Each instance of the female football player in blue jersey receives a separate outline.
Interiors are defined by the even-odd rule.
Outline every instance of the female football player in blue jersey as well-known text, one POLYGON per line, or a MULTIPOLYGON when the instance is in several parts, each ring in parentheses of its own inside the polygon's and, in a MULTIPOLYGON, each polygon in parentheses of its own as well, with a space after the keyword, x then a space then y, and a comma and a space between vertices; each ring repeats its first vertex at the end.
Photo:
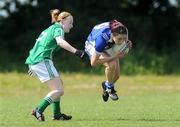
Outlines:
POLYGON ((65 49, 72 53, 73 53, 81 58, 82 57, 84 52, 81 51, 76 49, 69 44, 69 43, 65 41, 64 36, 65 33, 69 33, 71 28, 73 27, 73 17, 70 13, 66 12, 61 12, 57 9, 55 9, 51 11, 52 21, 53 24, 43 31, 37 39, 35 44, 33 48, 30 50, 28 58, 26 60, 26 64, 28 64, 30 71, 28 72, 32 73, 38 77, 41 82, 47 85, 50 91, 49 92, 40 103, 32 112, 32 115, 36 117, 39 121, 44 121, 45 119, 43 113, 47 107, 51 104, 53 108, 53 119, 56 120, 69 120, 73 117, 72 116, 64 114, 61 112, 60 103, 60 97, 64 94, 63 83, 54 65, 52 60, 54 52, 61 48, 60 47, 65 49))
POLYGON ((106 102, 107 101, 109 97, 113 100, 118 100, 118 96, 116 93, 114 86, 115 82, 119 79, 120 73, 119 59, 122 59, 125 55, 126 57, 126 53, 122 52, 118 52, 113 55, 114 54, 110 54, 107 52, 106 51, 114 45, 119 45, 126 41, 128 48, 132 48, 132 44, 131 41, 128 40, 128 31, 126 27, 123 24, 116 20, 112 20, 112 21, 99 24, 94 27, 88 37, 85 43, 85 51, 88 55, 90 59, 90 62, 91 66, 94 66, 103 64, 105 67, 105 73, 107 80, 103 82, 102 83, 103 92, 102 96, 104 101, 106 102))

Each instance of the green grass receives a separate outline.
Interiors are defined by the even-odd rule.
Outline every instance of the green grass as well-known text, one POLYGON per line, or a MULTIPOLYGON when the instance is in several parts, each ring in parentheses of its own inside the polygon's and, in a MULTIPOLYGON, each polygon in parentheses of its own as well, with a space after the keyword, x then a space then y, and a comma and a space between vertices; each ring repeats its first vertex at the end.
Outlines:
POLYGON ((46 111, 45 110, 46 121, 42 123, 35 120, 30 114, 31 109, 37 105, 46 94, 48 90, 45 85, 40 85, 40 83, 37 79, 28 77, 26 74, 13 72, 14 73, 0 73, 0 127, 39 127, 37 126, 46 127, 119 127, 180 127, 180 76, 158 76, 154 75, 144 76, 122 76, 120 80, 118 81, 116 87, 121 100, 115 101, 110 100, 106 103, 103 102, 101 98, 101 88, 100 83, 104 80, 103 76, 83 74, 65 73, 61 74, 64 81, 65 93, 61 100, 62 111, 72 115, 73 119, 70 121, 52 121, 51 107, 48 107, 46 111))

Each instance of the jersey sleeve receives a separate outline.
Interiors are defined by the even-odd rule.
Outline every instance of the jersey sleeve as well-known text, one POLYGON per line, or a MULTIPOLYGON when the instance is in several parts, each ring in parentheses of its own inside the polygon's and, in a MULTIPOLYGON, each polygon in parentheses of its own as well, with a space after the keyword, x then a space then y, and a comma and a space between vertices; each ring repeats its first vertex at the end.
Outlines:
POLYGON ((54 31, 54 38, 61 36, 63 39, 64 37, 64 32, 62 28, 55 28, 54 31))
POLYGON ((106 43, 110 38, 110 36, 111 34, 109 29, 105 29, 102 33, 102 34, 97 37, 95 41, 95 50, 99 53, 103 52, 105 48, 107 45, 107 43, 106 43))
POLYGON ((107 41, 109 40, 111 36, 111 32, 109 28, 105 29, 102 33, 102 37, 107 41))
POLYGON ((106 41, 103 37, 102 35, 101 35, 97 37, 95 41, 95 48, 96 52, 100 53, 103 52, 106 46, 106 41))

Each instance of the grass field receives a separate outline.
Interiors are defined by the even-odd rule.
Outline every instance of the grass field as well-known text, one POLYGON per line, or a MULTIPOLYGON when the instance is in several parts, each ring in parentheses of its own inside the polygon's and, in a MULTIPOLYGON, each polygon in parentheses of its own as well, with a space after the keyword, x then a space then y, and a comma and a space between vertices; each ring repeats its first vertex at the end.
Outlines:
POLYGON ((117 83, 117 89, 120 99, 115 102, 110 100, 106 103, 103 102, 101 98, 101 82, 105 77, 96 75, 63 73, 61 78, 64 80, 65 94, 61 100, 62 111, 73 116, 72 121, 52 121, 51 107, 48 107, 45 112, 46 120, 45 122, 38 122, 30 115, 31 109, 35 107, 45 95, 48 91, 47 87, 39 84, 41 83, 37 79, 28 77, 26 74, 13 72, 11 73, 0 73, 0 127, 70 127, 180 127, 180 76, 122 76, 117 83))

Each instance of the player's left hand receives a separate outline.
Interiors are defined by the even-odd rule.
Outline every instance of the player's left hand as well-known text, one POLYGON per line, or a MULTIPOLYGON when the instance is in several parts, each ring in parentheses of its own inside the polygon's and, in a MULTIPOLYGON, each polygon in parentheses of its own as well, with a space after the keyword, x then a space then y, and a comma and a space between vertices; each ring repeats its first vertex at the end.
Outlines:
POLYGON ((80 58, 85 65, 85 66, 90 67, 91 67, 90 60, 88 54, 83 50, 77 50, 75 53, 76 56, 80 58))
POLYGON ((82 50, 76 50, 75 55, 80 58, 83 59, 85 54, 86 53, 82 50))
POLYGON ((125 57, 127 55, 123 52, 118 52, 115 54, 115 58, 121 59, 125 57))
POLYGON ((133 48, 132 47, 132 43, 129 39, 126 43, 127 43, 129 49, 133 48))

